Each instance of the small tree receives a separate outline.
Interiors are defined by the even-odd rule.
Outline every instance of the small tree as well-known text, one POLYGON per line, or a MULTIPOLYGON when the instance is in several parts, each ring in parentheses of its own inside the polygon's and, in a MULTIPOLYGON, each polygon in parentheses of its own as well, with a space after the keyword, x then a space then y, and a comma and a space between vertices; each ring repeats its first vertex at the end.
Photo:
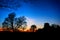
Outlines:
POLYGON ((35 26, 37 25, 32 25, 31 28, 32 31, 34 32, 37 27, 35 26))

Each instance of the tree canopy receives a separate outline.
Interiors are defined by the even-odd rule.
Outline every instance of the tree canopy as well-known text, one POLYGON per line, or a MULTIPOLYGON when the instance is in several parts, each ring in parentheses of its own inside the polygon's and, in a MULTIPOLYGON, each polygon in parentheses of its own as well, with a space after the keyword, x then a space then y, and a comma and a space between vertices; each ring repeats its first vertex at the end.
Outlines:
POLYGON ((3 29, 5 27, 9 28, 10 27, 12 29, 14 29, 14 27, 20 28, 18 27, 24 27, 25 28, 27 24, 28 23, 24 20, 26 20, 25 16, 22 16, 17 18, 15 17, 16 15, 14 12, 12 13, 10 13, 7 18, 6 17, 3 23, 2 22, 3 29))

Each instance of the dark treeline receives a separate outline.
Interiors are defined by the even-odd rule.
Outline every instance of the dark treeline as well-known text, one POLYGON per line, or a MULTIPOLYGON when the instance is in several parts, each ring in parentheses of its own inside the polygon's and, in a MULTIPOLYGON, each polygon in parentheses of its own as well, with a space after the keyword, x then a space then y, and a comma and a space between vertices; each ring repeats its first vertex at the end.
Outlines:
POLYGON ((44 28, 42 29, 38 29, 37 32, 60 32, 60 26, 55 24, 49 25, 49 23, 45 23, 44 26, 44 28))
MULTIPOLYGON (((25 16, 20 17, 16 18, 15 16, 17 15, 13 12, 14 13, 10 13, 7 18, 6 17, 2 24, 2 28, 7 28, 3 30, 5 31, 12 30, 16 32, 18 32, 20 31, 16 29, 21 28, 24 30, 26 29, 27 25, 27 24, 25 16)), ((37 26, 35 25, 31 25, 31 28, 29 30, 33 32, 60 32, 60 25, 53 24, 51 25, 48 23, 44 23, 44 27, 45 28, 36 30, 37 28, 37 26)))

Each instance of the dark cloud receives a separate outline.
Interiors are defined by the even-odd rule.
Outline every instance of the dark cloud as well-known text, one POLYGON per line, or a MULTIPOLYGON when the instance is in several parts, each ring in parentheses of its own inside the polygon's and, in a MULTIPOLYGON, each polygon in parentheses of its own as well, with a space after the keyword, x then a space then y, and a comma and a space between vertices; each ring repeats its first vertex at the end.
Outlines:
POLYGON ((32 4, 36 6, 42 4, 43 6, 46 2, 48 5, 49 2, 53 4, 57 3, 56 4, 59 8, 59 5, 60 1, 58 0, 0 0, 0 8, 5 8, 16 9, 22 6, 21 3, 21 2, 28 3, 32 4), (43 5, 43 3, 44 3, 44 4, 43 5))
POLYGON ((36 3, 42 1, 40 0, 24 0, 25 3, 32 3, 30 4, 36 3))
POLYGON ((0 8, 8 8, 15 9, 20 7, 21 6, 20 2, 22 1, 19 0, 0 0, 0 8))
POLYGON ((45 2, 52 3, 50 2, 54 3, 58 4, 56 3, 60 4, 60 0, 22 0, 26 3, 36 4, 43 3, 47 3, 45 2))
POLYGON ((37 1, 38 0, 0 0, 0 8, 5 8, 16 9, 20 7, 21 7, 21 2, 29 3, 33 3, 37 1))

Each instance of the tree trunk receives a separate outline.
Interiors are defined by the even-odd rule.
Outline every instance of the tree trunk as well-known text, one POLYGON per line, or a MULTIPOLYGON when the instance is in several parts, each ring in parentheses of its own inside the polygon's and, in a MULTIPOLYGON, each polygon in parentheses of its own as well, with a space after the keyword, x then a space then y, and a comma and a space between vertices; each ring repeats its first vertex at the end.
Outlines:
POLYGON ((14 31, 13 22, 11 22, 11 26, 13 31, 14 31))

